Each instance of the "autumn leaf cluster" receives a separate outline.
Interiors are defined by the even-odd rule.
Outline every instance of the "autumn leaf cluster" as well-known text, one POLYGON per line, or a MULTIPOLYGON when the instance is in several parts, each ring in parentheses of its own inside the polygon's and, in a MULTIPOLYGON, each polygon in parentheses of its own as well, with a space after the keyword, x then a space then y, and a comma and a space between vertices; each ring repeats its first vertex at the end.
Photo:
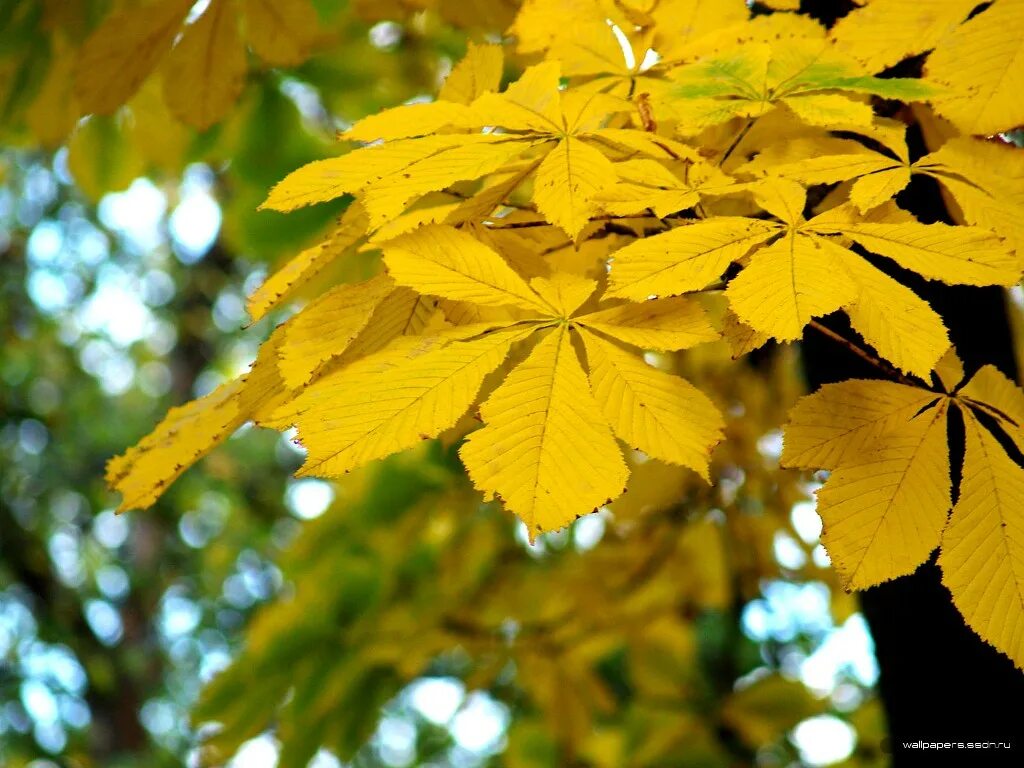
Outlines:
MULTIPOLYGON (((826 315, 843 311, 858 334, 857 346, 889 379, 832 384, 800 402, 786 429, 784 463, 831 473, 818 497, 828 551, 848 586, 862 588, 913 571, 938 545, 945 582, 970 626, 1024 667, 1024 469, 1018 464, 1024 393, 990 367, 964 376, 941 316, 898 276, 909 273, 949 284, 1011 287, 1020 279, 1024 229, 1024 156, 994 134, 1024 125, 1020 60, 1024 2, 999 0, 969 19, 973 4, 872 0, 829 30, 779 4, 753 17, 744 2, 525 2, 509 29, 509 43, 471 45, 432 101, 400 105, 356 122, 341 135, 346 151, 297 169, 270 190, 262 208, 285 212, 349 196, 346 213, 324 240, 298 253, 250 296, 254 321, 304 295, 331 266, 358 254, 376 257, 377 273, 366 281, 333 285, 275 328, 248 374, 173 412, 148 438, 109 465, 109 478, 128 508, 149 506, 182 471, 247 421, 284 431, 293 427, 308 456, 300 474, 335 477, 433 438, 462 442, 459 454, 474 487, 520 517, 531 534, 555 530, 617 498, 628 481, 624 450, 689 468, 707 480, 710 453, 722 439, 724 420, 714 395, 658 367, 659 356, 725 340, 738 358, 769 342, 794 342, 826 315), (920 223, 898 200, 914 175, 936 182, 951 213, 950 223, 920 223), (966 423, 966 453, 957 504, 952 506, 946 420, 954 409, 966 423), (893 77, 887 67, 921 56, 924 68, 893 77), (907 143, 910 130, 929 148, 916 158, 907 143)), ((206 23, 206 14, 191 26, 175 52, 206 23)))

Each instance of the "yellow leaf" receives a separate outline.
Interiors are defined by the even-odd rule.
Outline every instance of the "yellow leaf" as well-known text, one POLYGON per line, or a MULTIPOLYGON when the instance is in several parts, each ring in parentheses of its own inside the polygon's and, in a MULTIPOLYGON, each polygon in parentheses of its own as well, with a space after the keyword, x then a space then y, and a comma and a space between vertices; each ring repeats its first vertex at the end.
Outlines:
MULTIPOLYGON (((732 51, 739 45, 757 44, 784 45, 790 41, 807 39, 824 40, 825 31, 818 21, 806 15, 791 13, 776 13, 751 17, 746 8, 738 8, 739 3, 730 0, 720 3, 703 0, 683 0, 687 3, 699 3, 702 14, 724 11, 734 14, 732 23, 692 40, 686 46, 678 46, 671 52, 665 51, 666 59, 672 59, 674 54, 688 61, 732 51)), ((658 34, 658 44, 672 46, 672 40, 662 40, 663 34, 658 34)), ((688 22, 685 17, 675 21, 676 24, 688 22)), ((664 8, 666 4, 660 2, 659 7, 664 8)))
POLYGON ((506 100, 522 107, 532 113, 542 116, 557 127, 561 127, 560 93, 559 88, 561 76, 560 65, 555 61, 544 61, 526 69, 517 81, 509 85, 503 95, 506 100))
MULTIPOLYGON (((552 266, 548 254, 564 248, 573 248, 572 244, 561 230, 545 223, 542 217, 530 210, 511 211, 494 223, 499 225, 492 228, 488 226, 473 226, 474 233, 483 241, 492 244, 521 274, 531 276, 546 276, 551 274, 552 266)), ((589 241, 584 240, 579 246, 582 250, 589 241)))
POLYGON ((877 380, 850 380, 839 383, 825 385, 813 394, 803 397, 790 412, 785 430, 781 463, 784 467, 810 469, 834 469, 855 460, 869 451, 881 435, 904 430, 922 408, 936 400, 939 396, 932 392, 892 382, 877 380))
POLYGON ((609 296, 626 298, 637 301, 657 296, 667 296, 701 289, 720 277, 731 262, 739 259, 754 246, 768 239, 776 233, 777 225, 748 218, 721 216, 679 227, 669 232, 642 239, 617 251, 611 268, 609 296))
MULTIPOLYGON (((935 366, 934 370, 946 393, 951 393, 963 382, 965 374, 962 362, 956 352, 955 348, 951 347, 935 366)), ((1024 405, 1024 392, 1021 396, 1024 405)))
POLYGON ((942 537, 942 548, 938 561, 943 574, 943 582, 952 594, 953 601, 970 627, 986 641, 1011 658, 1017 667, 1024 668, 1024 519, 1021 514, 1024 504, 1024 471, 1006 453, 996 439, 969 414, 965 414, 966 448, 960 495, 942 537))
POLYGON ((561 107, 561 97, 559 89, 560 68, 557 62, 547 61, 527 68, 518 80, 514 82, 501 94, 484 93, 471 104, 471 113, 479 125, 498 125, 511 130, 544 133, 558 133, 564 129, 561 107))
POLYGON ((674 297, 637 303, 622 304, 575 318, 579 324, 641 348, 662 351, 671 351, 685 349, 719 338, 699 303, 687 297, 674 297))
POLYGON ((505 134, 463 136, 461 144, 416 161, 404 167, 401 173, 392 173, 378 181, 370 181, 363 200, 370 217, 371 228, 381 226, 400 214, 413 199, 425 193, 445 188, 458 181, 475 179, 500 169, 532 146, 533 141, 510 138, 505 134))
POLYGON ((657 159, 686 159, 696 163, 702 161, 698 152, 688 145, 667 137, 641 130, 605 127, 586 130, 585 137, 590 142, 610 145, 622 151, 639 154, 657 159))
POLYGON ((728 344, 731 351, 731 355, 734 360, 759 348, 772 338, 768 335, 756 330, 745 324, 734 313, 731 309, 726 311, 721 334, 728 344))
POLYGON ((805 325, 813 318, 823 316, 854 301, 858 295, 842 264, 831 249, 823 247, 813 239, 791 232, 775 243, 756 252, 748 266, 730 283, 726 293, 732 309, 744 323, 781 341, 798 340, 805 325))
POLYGON ((75 93, 85 113, 111 114, 133 95, 169 50, 192 4, 192 0, 160 0, 123 9, 108 16, 86 41, 80 51, 75 79, 75 93))
POLYGON ((911 175, 910 168, 898 167, 893 169, 864 176, 855 181, 850 191, 850 200, 860 212, 865 213, 893 198, 910 183, 911 175))
POLYGON ((948 402, 941 402, 917 416, 897 430, 877 437, 865 453, 850 457, 833 472, 817 495, 818 511, 823 521, 822 540, 836 569, 847 588, 862 589, 913 572, 938 545, 951 503, 950 494, 949 455, 946 430, 948 402))
POLYGON ((977 4, 974 0, 931 0, 924 2, 917 0, 874 0, 844 17, 830 30, 830 36, 835 40, 838 50, 857 59, 871 72, 878 72, 904 59, 932 49, 960 24, 977 4))
POLYGON ((790 226, 794 226, 803 221, 803 212, 806 202, 806 193, 802 185, 790 179, 776 178, 767 178, 752 187, 755 200, 759 206, 790 226))
POLYGON ((294 396, 285 383, 280 373, 278 363, 287 328, 279 325, 260 347, 256 357, 244 379, 243 385, 238 396, 239 411, 246 421, 250 419, 259 426, 271 426, 268 422, 271 414, 290 397, 294 396))
POLYGON ((766 173, 795 180, 807 185, 830 184, 891 169, 900 166, 898 162, 879 153, 864 151, 858 151, 847 154, 814 154, 803 156, 804 152, 814 152, 818 143, 799 144, 800 159, 791 162, 773 163, 765 164, 760 156, 746 166, 737 170, 766 173))
MULTIPOLYGON (((960 396, 994 407, 1004 415, 999 418, 1018 428, 1024 426, 1024 394, 1018 386, 992 365, 985 365, 978 370, 970 380, 959 391, 960 396)), ((963 372, 961 367, 961 378, 963 372)))
POLYGON ((656 113, 666 119, 677 121, 675 132, 682 137, 693 137, 708 128, 720 125, 738 117, 756 118, 761 116, 771 109, 771 105, 759 100, 740 98, 732 99, 700 98, 675 99, 667 97, 656 101, 656 113))
POLYGON ((808 229, 824 232, 839 232, 851 238, 870 251, 890 257, 902 266, 926 277, 954 284, 985 285, 1012 285, 1019 279, 1020 271, 1013 253, 991 232, 977 227, 953 226, 940 223, 926 225, 914 222, 894 223, 864 223, 852 222, 831 227, 823 217, 836 214, 830 211, 807 224, 808 229))
POLYGON ((530 160, 525 163, 507 167, 489 176, 476 194, 461 203, 448 217, 446 222, 453 225, 487 218, 511 196, 519 185, 539 166, 539 160, 530 160))
POLYGON ((208 395, 171 410, 154 430, 122 455, 108 461, 106 478, 110 487, 121 492, 123 496, 119 510, 149 507, 183 472, 225 440, 247 421, 251 419, 262 422, 265 416, 285 400, 288 392, 278 374, 276 359, 284 335, 279 328, 261 347, 249 373, 223 384, 208 395))
POLYGON ((326 361, 341 355, 367 325, 374 311, 393 290, 393 282, 386 276, 379 276, 362 283, 338 285, 319 297, 285 324, 285 338, 279 354, 278 367, 284 382, 294 389, 306 384, 317 369, 326 361))
POLYGON ((299 475, 338 476, 369 462, 406 449, 427 438, 433 438, 454 424, 473 402, 485 377, 501 364, 513 342, 525 337, 532 329, 516 329, 491 333, 471 341, 451 341, 438 336, 400 338, 384 349, 310 385, 296 400, 284 406, 297 426, 299 438, 309 453, 299 475))
POLYGON ((376 306, 367 324, 336 361, 329 365, 341 367, 383 349, 396 337, 421 335, 431 329, 438 316, 438 300, 430 297, 424 297, 405 287, 398 287, 376 306))
MULTIPOLYGON (((986 180, 975 175, 965 178, 943 174, 929 174, 938 179, 942 187, 952 195, 952 203, 949 207, 957 223, 966 222, 992 231, 1006 240, 1008 246, 1013 248, 1020 263, 1024 263, 1024 200, 1000 193, 990 186, 982 187, 986 180)), ((1006 166, 994 165, 989 168, 1001 168, 1006 166)))
POLYGON ((710 399, 687 381, 654 368, 593 333, 585 332, 583 336, 590 370, 590 380, 594 396, 618 437, 632 447, 643 451, 654 458, 692 468, 706 481, 710 482, 708 466, 712 449, 723 438, 724 420, 710 399))
POLYGON ((604 7, 603 3, 590 0, 524 0, 509 33, 517 37, 517 48, 520 53, 534 53, 543 51, 564 36, 567 31, 577 24, 590 24, 596 22, 603 22, 609 15, 610 8, 604 7))
POLYGON ((531 280, 530 284, 537 293, 541 297, 557 311, 560 317, 567 318, 571 316, 590 298, 597 286, 596 281, 568 273, 562 272, 556 272, 550 278, 536 277, 531 280))
POLYGON ((595 198, 601 209, 615 216, 623 217, 641 215, 648 209, 653 210, 656 216, 663 218, 675 212, 691 208, 700 202, 700 194, 694 190, 663 190, 632 184, 618 184, 599 193, 595 198))
POLYGON ((685 168, 685 179, 680 179, 661 163, 652 159, 632 159, 614 165, 620 183, 602 190, 596 197, 603 209, 617 216, 637 215, 650 207, 657 216, 664 218, 672 213, 692 207, 698 203, 703 195, 719 195, 739 191, 743 187, 713 165, 699 161, 693 162, 685 168))
POLYGON ((516 318, 508 307, 487 307, 472 303, 443 299, 438 301, 438 306, 445 320, 453 326, 471 325, 479 323, 485 323, 497 320, 512 320, 516 318))
POLYGON ((299 288, 310 280, 357 241, 365 232, 367 222, 364 210, 360 204, 354 203, 346 211, 338 225, 327 240, 303 251, 284 265, 255 290, 247 301, 247 309, 254 323, 259 320, 299 288))
POLYGON ((468 105, 484 93, 496 91, 500 84, 503 68, 503 50, 500 45, 490 44, 477 44, 469 41, 466 55, 453 69, 446 79, 439 92, 439 99, 454 103, 468 105))
MULTIPOLYGON (((1000 425, 1021 449, 1024 450, 1024 392, 1012 381, 991 364, 980 368, 968 382, 958 392, 958 398, 973 408, 979 410, 996 419, 1000 425)), ((963 374, 962 368, 959 374, 962 380, 963 374)))
POLYGON ((966 134, 990 135, 1024 125, 1024 103, 1019 96, 1024 90, 1024 0, 999 0, 942 39, 927 61, 926 74, 932 79, 948 88, 947 92, 938 94, 932 101, 935 110, 966 134))
POLYGON ((667 0, 649 6, 655 22, 656 38, 656 47, 668 60, 688 52, 691 43, 717 30, 728 29, 749 19, 749 10, 741 0, 667 0))
POLYGON ((383 245, 385 263, 394 281, 423 293, 460 301, 467 301, 488 306, 514 306, 547 316, 553 311, 502 258, 499 254, 470 235, 445 225, 427 225, 383 245))
POLYGON ((595 196, 614 179, 614 169, 610 160, 599 151, 573 136, 568 136, 561 141, 543 160, 536 173, 533 200, 539 210, 548 221, 564 230, 571 238, 576 239, 589 220, 597 211, 595 196))
POLYGON ((300 64, 308 57, 315 41, 320 32, 317 12, 308 0, 245 0, 245 30, 250 46, 267 63, 277 66, 291 66, 300 64))
POLYGON ((449 220, 463 203, 460 199, 445 192, 437 191, 423 197, 403 213, 383 224, 369 235, 364 250, 408 233, 423 225, 443 223, 456 223, 449 220), (430 204, 437 200, 437 204, 430 204))
POLYGON ((854 328, 884 357, 901 370, 926 379, 936 363, 949 347, 950 342, 942 319, 928 304, 903 284, 882 272, 853 252, 823 240, 817 240, 821 247, 831 250, 842 263, 857 292, 856 300, 845 308, 854 328))
POLYGON ((839 124, 855 126, 870 126, 874 116, 870 103, 855 100, 838 94, 799 94, 781 100, 802 120, 809 124, 829 128, 839 124))
POLYGON ((831 183, 824 180, 830 177, 837 181, 857 174, 846 174, 844 169, 849 164, 853 170, 861 174, 910 162, 906 142, 906 124, 892 119, 875 117, 870 126, 837 125, 830 128, 834 131, 847 131, 875 141, 897 158, 892 158, 882 152, 869 149, 857 140, 824 134, 783 113, 773 116, 772 123, 754 126, 748 136, 754 138, 754 148, 769 142, 754 159, 742 166, 738 171, 789 177, 788 168, 791 164, 797 173, 791 177, 803 183, 831 183), (861 168, 857 167, 858 159, 874 158, 876 162, 861 168), (834 158, 822 161, 823 165, 816 168, 817 158, 834 158), (808 164, 804 173, 800 172, 805 160, 808 164))
POLYGON ((110 487, 123 495, 119 511, 147 508, 188 468, 234 432, 246 419, 239 409, 238 397, 244 381, 240 378, 223 384, 208 395, 176 408, 172 408, 157 427, 124 454, 109 460, 107 467, 106 480, 110 487))
POLYGON ((627 76, 631 73, 631 68, 627 67, 623 53, 623 49, 612 28, 605 20, 598 18, 580 20, 573 22, 573 32, 571 36, 555 37, 548 56, 561 62, 563 74, 570 77, 590 76, 611 73, 627 76))
POLYGON ((960 137, 946 142, 936 151, 918 160, 914 165, 915 170, 931 175, 951 193, 968 223, 988 228, 1007 239, 1017 251, 1019 258, 1024 257, 1024 152, 1011 144, 965 137, 960 137))
MULTIPOLYGON (((858 128, 854 131, 875 141, 896 156, 902 164, 909 162, 909 150, 906 140, 907 124, 897 119, 880 117, 876 116, 871 127, 858 128)), ((914 109, 924 106, 916 103, 914 109)))
POLYGON ((627 242, 632 242, 633 238, 622 234, 610 234, 609 236, 584 240, 577 245, 568 241, 543 255, 543 261, 553 270, 559 270, 595 278, 605 278, 607 273, 607 262, 610 254, 627 242))
MULTIPOLYGON (((608 93, 578 89, 559 92, 563 131, 570 135, 581 135, 604 130, 612 115, 622 112, 632 112, 635 108, 631 101, 608 93)), ((638 134, 642 136, 647 132, 630 129, 610 129, 619 134, 638 134)))
POLYGON ((247 55, 238 30, 237 10, 233 0, 214 0, 201 17, 186 28, 181 39, 167 58, 163 73, 163 92, 168 108, 180 120, 200 130, 204 130, 225 117, 244 88, 247 69, 247 55))
POLYGON ((312 162, 289 174, 275 186, 260 207, 285 212, 304 206, 337 198, 347 193, 353 193, 373 182, 400 171, 413 163, 443 151, 479 140, 492 141, 488 136, 440 135, 415 139, 403 140, 357 149, 342 156, 312 162))
POLYGON ((616 163, 614 167, 618 180, 639 185, 645 185, 653 189, 660 189, 680 187, 681 181, 666 165, 653 159, 645 158, 627 160, 616 163))
POLYGON ((364 117, 343 133, 343 138, 354 141, 371 142, 378 140, 393 140, 432 134, 447 126, 459 123, 466 119, 466 108, 461 104, 439 100, 433 102, 406 104, 364 117))
POLYGON ((532 538, 538 532, 558 529, 620 495, 629 475, 611 431, 601 415, 564 325, 551 331, 479 409, 486 426, 470 435, 459 453, 475 486, 489 496, 499 495, 507 507, 524 521, 532 538))

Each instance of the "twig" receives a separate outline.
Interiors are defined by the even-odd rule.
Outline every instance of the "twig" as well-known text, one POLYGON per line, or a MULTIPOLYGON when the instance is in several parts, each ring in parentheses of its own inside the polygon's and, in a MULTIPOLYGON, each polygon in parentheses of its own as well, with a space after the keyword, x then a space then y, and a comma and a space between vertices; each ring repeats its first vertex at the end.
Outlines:
POLYGON ((737 135, 729 147, 717 163, 720 168, 748 133, 758 118, 751 117, 737 135))
POLYGON ((849 351, 858 357, 884 372, 889 376, 908 386, 918 386, 909 378, 879 358, 874 356, 848 339, 823 325, 817 321, 812 319, 808 325, 829 338, 845 347, 849 351))

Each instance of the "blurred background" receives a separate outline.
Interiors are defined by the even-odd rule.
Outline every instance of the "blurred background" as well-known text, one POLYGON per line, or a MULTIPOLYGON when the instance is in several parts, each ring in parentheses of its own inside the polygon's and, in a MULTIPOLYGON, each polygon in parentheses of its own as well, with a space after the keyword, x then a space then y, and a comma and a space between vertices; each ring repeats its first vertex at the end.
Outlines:
MULTIPOLYGON (((104 463, 146 434, 165 412, 247 369, 259 344, 288 310, 249 326, 244 299, 275 265, 309 245, 344 207, 345 200, 284 215, 254 210, 271 185, 299 165, 336 152, 335 132, 384 106, 430 97, 470 40, 494 39, 514 19, 515 2, 284 2, 287 13, 315 13, 315 30, 290 62, 268 61, 251 42, 241 91, 211 127, 190 125, 162 99, 159 65, 122 107, 89 118, 72 85, 80 48, 113 7, 103 0, 0 1, 0 530, 0 764, 7 766, 390 766, 885 766, 871 637, 853 599, 838 589, 820 543, 812 477, 778 470, 781 422, 801 389, 793 349, 771 347, 736 364, 723 343, 660 362, 715 393, 730 418, 728 442, 714 454, 714 490, 686 472, 632 455, 633 481, 623 500, 530 547, 513 518, 471 491, 451 446, 440 441, 335 482, 290 479, 302 456, 287 435, 245 428, 183 478, 147 513, 113 514, 118 499, 104 488, 104 463)), ((187 25, 209 10, 202 0, 187 11, 187 25)))

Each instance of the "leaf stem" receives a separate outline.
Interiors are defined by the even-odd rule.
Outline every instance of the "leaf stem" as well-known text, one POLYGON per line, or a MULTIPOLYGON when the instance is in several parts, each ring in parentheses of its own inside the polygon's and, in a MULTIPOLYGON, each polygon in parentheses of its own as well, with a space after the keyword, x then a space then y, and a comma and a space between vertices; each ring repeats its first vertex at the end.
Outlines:
POLYGON ((902 373, 879 358, 871 354, 853 342, 825 326, 812 318, 808 325, 827 337, 843 346, 849 351, 858 357, 884 372, 889 376, 906 385, 915 387, 919 386, 902 373))
POLYGON ((743 128, 739 132, 717 164, 720 168, 748 133, 756 121, 757 117, 750 117, 747 121, 743 128))

